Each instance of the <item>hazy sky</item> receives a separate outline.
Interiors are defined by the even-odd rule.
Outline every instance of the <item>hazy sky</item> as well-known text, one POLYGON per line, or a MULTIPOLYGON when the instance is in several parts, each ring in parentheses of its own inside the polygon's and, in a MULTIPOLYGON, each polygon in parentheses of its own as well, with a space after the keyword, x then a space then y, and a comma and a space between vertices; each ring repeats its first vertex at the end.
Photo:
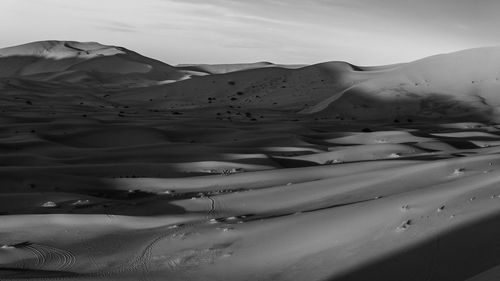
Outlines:
POLYGON ((86 41, 96 41, 105 44, 122 46, 171 64, 186 63, 219 63, 269 61, 280 63, 313 63, 332 60, 342 60, 361 65, 375 65, 414 60, 425 56, 479 46, 500 45, 500 0, 83 0, 0 0, 0 47, 48 39, 86 41))

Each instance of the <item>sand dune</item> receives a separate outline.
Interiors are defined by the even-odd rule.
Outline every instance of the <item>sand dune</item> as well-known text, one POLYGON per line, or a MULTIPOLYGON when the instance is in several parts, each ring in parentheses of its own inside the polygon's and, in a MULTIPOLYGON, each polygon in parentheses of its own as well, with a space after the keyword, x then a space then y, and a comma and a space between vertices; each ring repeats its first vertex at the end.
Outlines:
POLYGON ((278 67, 292 69, 300 68, 306 65, 284 65, 274 64, 270 62, 258 62, 256 63, 230 64, 187 64, 177 65, 176 68, 180 70, 187 71, 191 71, 195 73, 199 73, 199 75, 223 74, 227 73, 240 71, 252 69, 256 69, 268 67, 278 67))
POLYGON ((66 41, 47 41, 0 49, 0 280, 9 280, 451 280, 497 280, 500 255, 498 249, 500 202, 500 129, 497 124, 499 48, 486 48, 436 56, 409 63, 377 67, 360 67, 342 61, 295 67, 268 63, 221 65, 184 65, 172 67, 121 47, 66 41))
POLYGON ((0 49, 0 77, 23 77, 35 80, 80 83, 112 84, 130 82, 138 83, 148 81, 178 80, 184 75, 172 67, 163 63, 143 56, 121 47, 108 46, 93 42, 84 43, 71 41, 40 41, 17 46, 0 49))
POLYGON ((436 119, 490 120, 497 115, 498 97, 494 94, 500 87, 500 73, 497 66, 500 61, 500 48, 494 47, 490 48, 473 49, 455 53, 435 56, 399 66, 388 70, 383 74, 376 73, 374 77, 341 92, 335 99, 324 100, 303 112, 330 116, 334 114, 342 118, 398 120, 404 122, 425 119, 436 119))

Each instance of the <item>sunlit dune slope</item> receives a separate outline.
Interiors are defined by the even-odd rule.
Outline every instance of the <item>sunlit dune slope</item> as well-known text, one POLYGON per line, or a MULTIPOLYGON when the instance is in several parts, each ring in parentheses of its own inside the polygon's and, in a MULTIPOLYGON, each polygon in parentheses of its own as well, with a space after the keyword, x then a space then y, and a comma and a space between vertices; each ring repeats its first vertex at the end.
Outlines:
POLYGON ((439 55, 397 66, 382 73, 376 73, 370 78, 330 97, 303 111, 303 113, 348 119, 365 120, 383 119, 387 120, 396 119, 405 123, 408 119, 441 119, 445 118, 489 120, 497 118, 500 101, 500 47, 495 47, 468 50, 449 54, 439 55))

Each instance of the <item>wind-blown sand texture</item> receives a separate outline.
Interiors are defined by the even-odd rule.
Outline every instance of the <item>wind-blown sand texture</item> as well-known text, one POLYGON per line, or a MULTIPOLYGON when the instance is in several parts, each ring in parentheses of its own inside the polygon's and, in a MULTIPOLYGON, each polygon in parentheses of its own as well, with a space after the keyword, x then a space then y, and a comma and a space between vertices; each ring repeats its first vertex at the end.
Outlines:
POLYGON ((410 63, 380 67, 358 67, 341 61, 303 67, 260 64, 173 67, 122 48, 91 43, 46 41, 0 50, 0 280, 436 280, 497 280, 500 275, 500 128, 496 124, 500 85, 500 48, 477 49, 433 57, 410 63))

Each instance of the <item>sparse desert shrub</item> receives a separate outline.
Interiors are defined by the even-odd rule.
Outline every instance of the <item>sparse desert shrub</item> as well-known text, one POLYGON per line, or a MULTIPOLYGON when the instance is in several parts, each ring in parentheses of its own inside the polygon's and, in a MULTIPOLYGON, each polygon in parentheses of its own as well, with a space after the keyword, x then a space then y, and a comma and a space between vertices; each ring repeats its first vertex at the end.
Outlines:
POLYGON ((43 202, 42 207, 47 208, 55 208, 59 206, 54 202, 50 201, 44 203, 43 202))
POLYGON ((235 173, 241 172, 244 170, 241 168, 232 168, 230 169, 224 169, 221 171, 221 175, 229 175, 235 173))

